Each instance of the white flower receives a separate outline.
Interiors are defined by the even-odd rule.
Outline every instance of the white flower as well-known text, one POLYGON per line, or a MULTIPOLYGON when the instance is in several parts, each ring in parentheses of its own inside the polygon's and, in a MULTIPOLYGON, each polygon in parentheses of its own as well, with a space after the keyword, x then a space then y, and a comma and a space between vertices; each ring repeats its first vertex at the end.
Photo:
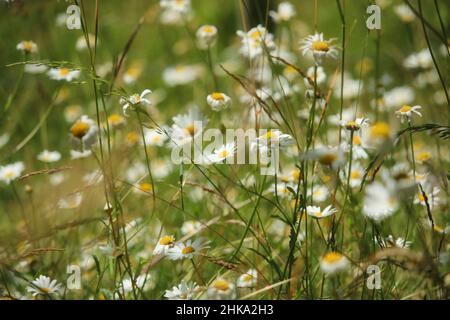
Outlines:
POLYGON ((199 75, 199 70, 197 67, 188 65, 176 65, 178 66, 170 67, 166 68, 163 72, 163 79, 167 85, 171 86, 184 85, 192 82, 196 80, 199 75))
POLYGON ((199 27, 196 33, 196 37, 200 48, 207 48, 212 45, 215 41, 217 37, 218 32, 216 27, 212 25, 204 25, 200 27, 199 27))
POLYGON ((59 81, 64 80, 68 82, 70 82, 78 78, 80 74, 80 70, 73 70, 63 67, 59 67, 61 68, 52 68, 48 71, 48 75, 51 79, 59 81))
POLYGON ((328 188, 324 186, 318 186, 314 185, 314 187, 312 193, 310 188, 308 188, 307 195, 313 199, 315 203, 316 202, 321 202, 325 201, 328 197, 329 193, 328 188))
MULTIPOLYGON (((440 192, 440 188, 436 187, 435 187, 431 190, 424 190, 425 196, 427 197, 427 201, 425 201, 425 198, 421 191, 422 190, 419 190, 415 197, 414 202, 415 204, 419 204, 423 206, 426 206, 426 202, 427 202, 431 209, 437 205, 439 205, 440 199, 438 196, 440 192)), ((431 189, 431 188, 432 187, 428 188, 431 189)))
POLYGON ((122 106, 124 115, 128 117, 128 109, 131 109, 133 112, 137 106, 142 104, 143 105, 151 105, 151 101, 145 97, 152 92, 151 90, 147 89, 146 89, 140 94, 137 93, 132 95, 127 98, 122 98, 121 97, 120 102, 122 106))
POLYGON ((200 238, 194 241, 188 240, 185 244, 183 243, 176 244, 174 247, 169 249, 167 253, 168 258, 171 260, 192 259, 194 256, 199 254, 201 250, 208 248, 207 242, 203 242, 200 238))
POLYGON ((269 14, 273 20, 277 23, 286 22, 290 20, 295 16, 296 12, 294 6, 289 2, 280 2, 278 6, 277 11, 269 11, 269 14))
POLYGON ((329 216, 337 212, 337 210, 331 207, 333 206, 329 205, 323 210, 320 209, 322 208, 315 206, 307 206, 306 211, 307 209, 307 214, 313 217, 318 218, 324 218, 329 216))
POLYGON ((191 9, 191 5, 190 0, 160 0, 160 4, 163 9, 183 14, 189 13, 191 9))
POLYGON ((217 277, 211 284, 208 288, 207 293, 209 299, 221 300, 222 299, 233 299, 235 296, 235 285, 221 277, 217 277))
POLYGON ((281 147, 286 147, 291 145, 294 143, 294 139, 291 135, 282 133, 283 132, 277 129, 272 129, 270 130, 266 130, 268 131, 264 134, 256 138, 251 144, 253 148, 257 146, 261 147, 262 146, 267 146, 273 144, 278 145, 281 147))
POLYGON ((320 265, 322 272, 323 272, 328 275, 332 275, 340 272, 343 271, 349 267, 349 262, 347 258, 341 254, 337 252, 328 252, 321 260, 320 265))
POLYGON ((274 41, 273 35, 268 32, 266 28, 261 25, 257 25, 259 26, 250 29, 247 33, 240 30, 237 31, 237 35, 241 38, 241 47, 240 51, 243 56, 253 59, 262 55, 265 51, 272 52, 276 47, 274 41))
POLYGON ((10 134, 9 133, 5 133, 1 135, 0 136, 0 149, 2 148, 9 142, 10 138, 10 134))
POLYGON ((378 182, 374 182, 365 188, 365 195, 363 209, 363 214, 374 221, 379 222, 385 219, 390 216, 394 213, 398 206, 398 202, 392 189, 378 182))
POLYGON ((192 142, 197 137, 203 132, 203 127, 208 122, 203 117, 200 111, 197 106, 195 106, 189 110, 188 114, 180 115, 173 117, 173 125, 168 131, 172 144, 179 146, 192 142))
POLYGON ((414 100, 415 96, 414 90, 411 88, 407 86, 403 86, 401 87, 397 87, 391 90, 386 92, 383 99, 386 106, 386 107, 391 108, 395 108, 402 105, 407 105, 411 104, 414 100))
POLYGON ((399 238, 395 238, 391 235, 390 235, 384 239, 378 239, 383 247, 392 247, 405 248, 409 248, 412 242, 410 241, 408 241, 400 237, 399 238))
POLYGON ((77 193, 76 193, 60 199, 58 202, 58 207, 62 209, 75 209, 79 207, 81 203, 83 198, 81 193, 79 192, 77 193))
POLYGON ((33 63, 28 63, 26 64, 25 65, 24 70, 26 73, 33 74, 40 74, 45 72, 49 69, 48 68, 45 64, 33 63))
POLYGON ((150 286, 151 284, 149 275, 139 275, 135 280, 134 286, 132 280, 130 279, 124 279, 122 282, 122 286, 123 290, 125 293, 129 293, 133 291, 133 287, 134 287, 139 290, 144 290, 150 286))
POLYGON ((343 153, 341 149, 336 147, 332 148, 326 147, 322 147, 320 148, 314 149, 307 152, 303 157, 308 160, 313 160, 317 161, 323 165, 328 166, 335 170, 345 163, 345 158, 343 153))
POLYGON ((231 104, 231 98, 225 94, 223 93, 217 92, 213 92, 207 96, 207 101, 208 105, 212 108, 213 111, 218 111, 229 108, 231 104))
MULTIPOLYGON (((365 169, 361 166, 361 164, 357 162, 353 162, 352 165, 349 179, 349 183, 350 187, 355 188, 359 187, 361 183, 365 173, 365 169)), ((340 171, 341 179, 346 182, 348 178, 347 176, 348 172, 348 168, 343 169, 345 170, 340 171)))
MULTIPOLYGON (((88 44, 87 43, 84 34, 77 39, 76 46, 76 50, 81 51, 87 48, 88 48, 88 44)), ((90 49, 91 48, 93 49, 95 46, 95 36, 92 34, 88 34, 88 40, 90 49)), ((97 40, 98 42, 98 39, 97 40)))
POLYGON ((222 146, 214 151, 213 154, 212 154, 208 156, 208 160, 213 163, 220 163, 225 161, 228 159, 234 159, 234 155, 236 150, 236 146, 234 142, 222 146))
POLYGON ((90 150, 79 151, 75 150, 70 150, 71 158, 73 160, 85 158, 89 157, 92 153, 92 151, 90 150))
POLYGON ((401 118, 401 122, 404 122, 404 120, 411 121, 411 118, 413 113, 416 114, 421 117, 422 115, 421 113, 417 111, 423 107, 416 105, 417 106, 403 105, 402 107, 395 112, 396 116, 401 118))
POLYGON ((303 55, 310 53, 312 53, 313 56, 317 65, 322 64, 323 60, 327 58, 336 58, 338 53, 337 48, 331 44, 335 39, 324 40, 323 34, 315 33, 314 35, 310 35, 304 39, 302 43, 300 49, 303 55))
MULTIPOLYGON (((326 79, 326 74, 322 66, 319 66, 315 72, 315 67, 312 67, 308 68, 307 73, 308 78, 314 81, 315 78, 316 82, 318 85, 323 83, 326 79)), ((304 81, 306 86, 310 88, 312 87, 309 81, 305 77, 304 81)))
POLYGON ((46 276, 41 275, 33 281, 32 282, 33 286, 28 286, 27 289, 28 292, 32 293, 33 296, 42 295, 49 295, 62 292, 62 285, 57 282, 57 280, 50 280, 52 279, 46 276))
POLYGON ((182 226, 181 229, 182 234, 185 235, 190 234, 194 234, 201 230, 202 228, 202 223, 198 221, 185 221, 182 226))
POLYGON ((2 181, 8 184, 20 177, 21 174, 25 168, 23 162, 17 162, 3 166, 0 166, 0 181, 2 181))
POLYGON ((88 149, 92 146, 97 142, 97 138, 98 128, 95 121, 91 119, 86 115, 82 115, 80 119, 75 122, 70 129, 71 134, 72 136, 72 140, 75 146, 83 150, 88 149))
POLYGON ((405 4, 401 4, 394 7, 394 11, 400 18, 403 22, 407 23, 411 22, 415 19, 415 15, 408 5, 405 4))
POLYGON ((237 281, 237 287, 243 288, 245 287, 252 288, 256 286, 257 282, 257 271, 254 269, 250 269, 244 274, 240 275, 237 281))
POLYGON ((159 239, 157 244, 153 252, 154 255, 165 254, 167 254, 169 250, 169 249, 173 247, 175 243, 175 237, 171 235, 165 235, 159 239))
POLYGON ((415 53, 414 53, 408 56, 405 60, 403 64, 405 68, 411 69, 415 69, 420 68, 425 69, 429 68, 433 66, 433 62, 432 57, 428 48, 427 48, 415 53))
POLYGON ((37 44, 32 41, 21 41, 21 42, 17 44, 16 49, 23 52, 28 53, 34 53, 38 52, 38 48, 37 44))
POLYGON ((159 179, 165 178, 165 177, 169 175, 172 169, 172 163, 170 160, 162 159, 156 159, 151 162, 151 167, 152 173, 154 178, 159 179))
POLYGON ((135 63, 125 71, 123 76, 123 80, 125 84, 131 84, 135 82, 138 79, 142 72, 142 67, 139 63, 135 63))
POLYGON ((144 131, 144 136, 145 142, 147 146, 163 146, 164 142, 168 139, 167 135, 166 135, 158 129, 149 129, 145 128, 144 131))
POLYGON ((199 288, 195 282, 188 282, 182 281, 178 286, 174 286, 171 290, 166 290, 165 293, 164 297, 165 297, 170 300, 191 300, 196 292, 198 292, 200 288, 199 288))
POLYGON ((61 154, 57 151, 51 151, 45 150, 41 152, 37 157, 38 160, 49 163, 59 161, 61 158, 61 154))

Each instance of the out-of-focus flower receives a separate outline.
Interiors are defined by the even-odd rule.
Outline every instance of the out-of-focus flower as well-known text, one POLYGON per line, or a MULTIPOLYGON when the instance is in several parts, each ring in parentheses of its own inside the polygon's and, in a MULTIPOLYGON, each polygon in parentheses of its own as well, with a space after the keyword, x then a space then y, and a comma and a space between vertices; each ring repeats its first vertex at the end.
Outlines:
POLYGON ((234 284, 228 281, 221 277, 217 277, 211 284, 208 288, 207 293, 209 299, 219 300, 226 299, 233 299, 235 296, 235 288, 234 284))
POLYGON ((415 15, 408 5, 404 4, 401 4, 394 7, 394 11, 399 17, 403 22, 408 23, 412 22, 415 18, 415 15))
POLYGON ((216 27, 212 25, 204 25, 200 27, 199 27, 196 33, 197 42, 198 42, 200 48, 207 48, 214 44, 214 43, 217 38, 217 36, 218 32, 216 27))
POLYGON ((320 265, 322 272, 323 272, 328 275, 333 275, 337 273, 341 272, 345 270, 349 267, 349 262, 347 258, 343 255, 337 252, 329 252, 323 256, 321 260, 320 265))
POLYGON ((197 67, 189 65, 178 65, 174 67, 170 67, 166 68, 163 72, 163 79, 167 85, 171 86, 184 85, 192 82, 198 78, 199 74, 199 70, 197 67))
POLYGON ((65 197, 60 199, 58 202, 58 207, 61 209, 74 209, 78 208, 81 204, 83 197, 81 193, 79 192, 78 192, 65 197))
POLYGON ((57 151, 51 151, 45 150, 38 154, 37 159, 43 162, 51 163, 54 162, 59 161, 61 158, 61 154, 57 151))
POLYGON ((58 68, 52 68, 48 71, 48 75, 51 79, 59 81, 65 80, 64 81, 70 82, 78 78, 80 74, 80 70, 72 70, 68 68, 62 67, 58 68))
POLYGON ((177 286, 173 286, 171 290, 166 290, 165 293, 164 297, 170 300, 191 300, 193 297, 200 289, 196 283, 194 282, 187 282, 183 281, 177 286))
POLYGON ((225 94, 223 93, 217 92, 213 92, 207 96, 207 101, 208 105, 212 108, 213 111, 218 111, 229 108, 231 104, 231 98, 225 94))
POLYGON ((253 59, 262 56, 265 51, 269 52, 274 51, 276 47, 273 39, 274 39, 272 34, 268 32, 266 28, 261 25, 259 25, 251 29, 247 32, 244 32, 240 30, 237 31, 237 35, 241 38, 241 43, 242 45, 240 51, 243 56, 253 59))
POLYGON ((235 143, 229 143, 227 144, 222 146, 214 151, 213 154, 209 155, 207 158, 210 162, 215 163, 220 163, 232 158, 233 158, 236 150, 236 146, 235 143))
POLYGON ((16 162, 4 166, 0 166, 0 181, 2 181, 8 184, 17 179, 21 174, 25 168, 23 162, 16 162))
POLYGON ((317 206, 307 206, 306 211, 307 209, 307 214, 315 218, 317 218, 319 219, 327 217, 338 211, 335 209, 330 205, 325 208, 326 209, 321 210, 321 208, 317 206))
POLYGON ((17 44, 16 49, 25 53, 36 53, 38 52, 38 48, 37 44, 32 41, 21 41, 21 42, 17 44))
POLYGON ((167 254, 169 250, 169 249, 173 247, 175 243, 175 237, 171 235, 165 235, 159 239, 155 248, 153 252, 154 255, 165 254, 167 254))
POLYGON ((365 195, 363 209, 363 214, 374 221, 379 222, 391 216, 395 211, 398 207, 398 201, 395 194, 394 190, 378 182, 375 182, 365 187, 365 195))
POLYGON ((296 12, 294 6, 289 2, 285 1, 278 4, 277 11, 269 11, 269 13, 270 17, 275 21, 273 22, 279 23, 286 22, 292 19, 296 14, 296 12))
POLYGON ((98 128, 95 122, 86 115, 83 115, 80 119, 75 122, 70 129, 70 132, 72 136, 72 140, 76 147, 81 147, 82 151, 90 148, 97 142, 97 138, 98 128))

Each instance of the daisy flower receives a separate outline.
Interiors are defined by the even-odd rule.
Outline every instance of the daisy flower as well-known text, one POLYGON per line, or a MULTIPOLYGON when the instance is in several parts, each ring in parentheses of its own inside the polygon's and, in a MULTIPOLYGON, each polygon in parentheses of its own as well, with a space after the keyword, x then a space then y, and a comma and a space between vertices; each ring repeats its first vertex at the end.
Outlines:
POLYGON ((324 186, 317 186, 315 185, 313 191, 312 189, 312 193, 310 187, 309 189, 308 187, 307 196, 312 198, 315 202, 321 202, 325 201, 328 197, 329 193, 328 188, 324 186))
POLYGON ((144 138, 147 146, 163 146, 165 141, 169 138, 168 137, 158 129, 149 129, 145 128, 144 131, 144 138))
POLYGON ((408 23, 412 22, 415 18, 415 14, 414 13, 408 5, 404 4, 401 4, 394 7, 394 11, 397 15, 403 22, 408 23))
POLYGON ((172 170, 172 163, 170 160, 162 159, 156 159, 151 162, 151 167, 152 173, 154 178, 159 179, 160 179, 164 178, 168 176, 172 170))
POLYGON ((291 3, 286 1, 286 2, 280 2, 277 8, 277 11, 270 10, 269 13, 270 17, 274 20, 275 23, 279 23, 286 22, 292 19, 296 14, 295 8, 294 7, 291 3))
POLYGON ((399 238, 395 238, 391 235, 389 235, 384 239, 379 239, 380 242, 383 247, 390 247, 405 248, 409 248, 412 243, 411 241, 408 241, 400 237, 399 238))
POLYGON ((172 235, 165 235, 159 239, 157 244, 153 252, 154 255, 165 254, 167 254, 169 250, 169 249, 173 247, 175 243, 175 237, 172 235))
POLYGON ((142 67, 140 63, 134 63, 125 71, 123 76, 123 80, 125 84, 131 84, 135 82, 140 76, 142 72, 142 67))
POLYGON ((345 158, 343 153, 341 149, 336 147, 332 148, 326 147, 318 148, 307 152, 303 157, 308 160, 312 160, 317 161, 324 166, 328 166, 335 170, 345 163, 345 158))
POLYGON ((254 269, 249 269, 247 272, 239 276, 239 277, 237 281, 237 287, 242 288, 249 287, 247 288, 252 288, 256 286, 257 280, 257 271, 254 269))
POLYGON ((51 151, 45 150, 38 154, 37 159, 43 162, 51 163, 54 162, 59 161, 61 158, 61 154, 57 151, 51 151))
POLYGON ((251 29, 247 32, 244 32, 240 30, 237 31, 237 35, 241 38, 241 47, 240 51, 243 56, 252 59, 259 57, 267 50, 269 52, 273 51, 276 48, 273 35, 268 32, 266 28, 261 25, 259 25, 251 29))
POLYGON ((202 223, 198 221, 194 221, 190 220, 192 221, 185 221, 182 226, 181 229, 182 234, 185 235, 190 234, 194 234, 201 230, 202 228, 202 223))
POLYGON ((196 33, 196 35, 197 41, 201 49, 202 48, 207 48, 212 45, 213 45, 217 37, 218 32, 216 27, 212 25, 204 25, 200 27, 199 27, 196 33))
POLYGON ((367 217, 377 222, 379 222, 389 217, 394 213, 398 206, 398 200, 392 194, 396 194, 386 186, 378 182, 374 182, 365 188, 365 195, 363 209, 363 214, 367 217))
POLYGON ((411 120, 411 116, 412 118, 413 113, 416 114, 421 117, 422 115, 421 113, 417 111, 423 107, 416 105, 417 106, 404 105, 394 113, 402 119, 401 120, 402 124, 406 119, 409 123, 411 120))
POLYGON ((423 150, 419 152, 418 153, 416 156, 416 162, 420 164, 423 164, 429 161, 432 157, 432 153, 426 150, 423 150))
POLYGON ((337 252, 329 252, 323 256, 320 263, 320 267, 322 271, 323 272, 328 275, 332 275, 340 272, 346 270, 349 266, 349 262, 347 258, 341 254, 337 252))
POLYGON ((153 188, 152 184, 144 181, 145 182, 139 182, 135 187, 134 192, 141 195, 147 195, 152 193, 153 192, 153 188))
POLYGON ((97 142, 97 137, 98 129, 95 121, 91 119, 86 115, 84 115, 72 125, 70 129, 70 132, 72 136, 72 139, 75 145, 83 150, 87 148, 88 150, 92 146, 97 142))
POLYGON ((125 123, 125 118, 118 114, 112 114, 108 116, 107 121, 109 126, 113 128, 118 128, 122 127, 125 123))
POLYGON ((322 208, 315 206, 307 206, 306 211, 307 209, 307 214, 318 219, 327 217, 337 212, 337 210, 331 207, 333 206, 329 205, 323 210, 320 209, 322 208))
POLYGON ((178 66, 170 67, 166 68, 163 72, 163 79, 166 84, 170 86, 184 85, 192 82, 196 80, 199 74, 199 70, 196 66, 182 65, 176 65, 178 66))
POLYGON ((192 259, 194 256, 199 254, 201 250, 208 248, 207 242, 203 242, 200 238, 193 241, 188 239, 186 243, 181 243, 177 244, 173 247, 168 250, 167 255, 170 260, 192 259))
POLYGON ((38 52, 38 48, 37 44, 32 41, 21 41, 21 42, 17 44, 16 49, 25 53, 34 53, 38 52))
POLYGON ((58 207, 61 209, 74 209, 78 208, 81 204, 83 197, 81 193, 79 192, 77 193, 76 193, 60 199, 58 202, 58 207))
POLYGON ((33 281, 32 282, 33 286, 28 286, 27 289, 28 292, 32 293, 33 296, 42 295, 48 295, 60 293, 62 292, 62 285, 57 282, 57 280, 53 280, 50 278, 46 276, 41 275, 33 281))
MULTIPOLYGON (((356 162, 355 161, 352 165, 352 166, 349 179, 349 183, 350 187, 355 188, 359 187, 362 181, 362 179, 365 173, 365 169, 362 167, 360 163, 356 162)), ((342 180, 347 182, 348 167, 344 170, 340 171, 340 175, 342 180)))
POLYGON ((285 183, 281 182, 281 183, 274 184, 273 183, 271 188, 274 195, 276 194, 277 196, 281 198, 285 198, 294 196, 294 195, 291 190, 292 190, 297 193, 297 184, 289 183, 285 183))
POLYGON ((208 155, 208 160, 213 163, 222 163, 227 160, 230 159, 231 163, 233 161, 235 152, 236 150, 236 146, 234 142, 222 146, 214 151, 209 157, 208 155))
POLYGON ((140 94, 137 93, 132 95, 127 98, 123 98, 123 96, 120 100, 120 104, 122 105, 124 115, 128 117, 128 110, 130 109, 134 112, 138 106, 142 104, 143 105, 151 105, 151 101, 145 97, 152 92, 151 90, 147 89, 146 89, 140 94))
MULTIPOLYGON (((88 39, 88 43, 87 43, 85 36, 83 35, 78 38, 76 42, 76 49, 77 51, 81 51, 88 48, 88 45, 89 42, 89 47, 94 48, 95 44, 95 36, 92 34, 88 34, 88 39)), ((97 40, 97 45, 98 43, 98 38, 97 40)))
POLYGON ((25 168, 23 162, 17 162, 3 166, 0 166, 0 181, 2 181, 8 184, 20 177, 21 174, 25 168))
POLYGON ((71 159, 73 160, 85 158, 89 157, 92 153, 92 151, 90 150, 79 151, 77 150, 70 150, 71 159))
POLYGON ((178 115, 173 118, 173 124, 169 131, 170 138, 172 143, 178 146, 181 146, 192 141, 197 137, 203 132, 203 126, 207 124, 207 119, 203 118, 203 117, 197 106, 191 108, 187 114, 182 115, 178 115))
POLYGON ((414 53, 408 56, 405 60, 403 64, 404 67, 408 69, 419 69, 417 68, 426 69, 431 68, 433 65, 433 61, 430 52, 428 48, 427 48, 415 53, 414 53))
POLYGON ((336 58, 338 52, 336 47, 331 44, 334 40, 334 39, 325 40, 322 33, 316 33, 305 38, 302 43, 300 49, 303 55, 310 53, 312 53, 313 56, 317 65, 321 65, 325 59, 330 58, 336 58))
POLYGON ((80 70, 72 70, 68 68, 62 67, 58 68, 51 68, 48 72, 48 76, 53 80, 61 81, 64 80, 68 82, 70 82, 78 78, 80 74, 80 70))
POLYGON ((191 9, 191 4, 190 0, 161 0, 160 2, 160 6, 164 9, 171 11, 176 12, 180 14, 184 14, 188 13, 191 9))
POLYGON ((26 63, 24 67, 24 72, 31 74, 40 74, 45 73, 48 69, 48 68, 45 64, 33 63, 26 63))
POLYGON ((413 89, 407 86, 403 86, 401 87, 397 87, 391 90, 384 93, 383 100, 387 108, 395 108, 399 106, 405 105, 409 105, 413 102, 415 98, 415 94, 413 89))
POLYGON ((66 122, 71 123, 75 122, 78 118, 82 116, 83 112, 83 110, 81 106, 77 104, 73 104, 68 106, 64 109, 64 117, 66 121, 66 122))
POLYGON ((165 291, 164 297, 170 300, 191 300, 196 293, 200 290, 200 287, 194 282, 187 282, 183 281, 177 286, 172 287, 172 289, 168 290, 165 291))
POLYGON ((234 284, 228 281, 221 277, 217 277, 211 284, 208 288, 207 293, 209 299, 219 300, 226 299, 233 299, 235 296, 235 288, 234 284))
MULTIPOLYGON (((427 198, 428 205, 429 205, 431 209, 437 205, 439 205, 440 199, 438 196, 440 192, 440 188, 436 187, 435 187, 430 191, 428 191, 424 190, 425 195, 427 198)), ((422 190, 419 190, 415 197, 414 202, 415 204, 419 204, 426 207, 426 203, 425 198, 421 191, 422 190)))
POLYGON ((208 104, 212 109, 214 111, 218 111, 229 108, 231 104, 231 98, 225 94, 223 93, 218 92, 214 92, 210 94, 209 94, 206 99, 208 104))

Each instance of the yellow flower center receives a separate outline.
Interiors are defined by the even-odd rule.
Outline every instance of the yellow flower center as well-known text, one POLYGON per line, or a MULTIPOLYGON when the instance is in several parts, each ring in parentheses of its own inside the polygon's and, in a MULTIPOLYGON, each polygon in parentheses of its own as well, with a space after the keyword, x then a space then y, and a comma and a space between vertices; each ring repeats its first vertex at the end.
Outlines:
POLYGON ((299 169, 295 169, 291 171, 291 175, 295 181, 299 181, 302 177, 301 172, 299 169))
POLYGON ((359 146, 359 144, 360 146, 362 142, 360 137, 356 135, 354 136, 353 137, 353 145, 359 146))
POLYGON ((360 125, 354 121, 351 121, 349 122, 345 125, 346 129, 352 131, 356 131, 360 129, 360 125))
POLYGON ((326 254, 323 259, 326 262, 332 264, 337 262, 341 260, 343 256, 340 254, 336 252, 330 252, 326 254))
POLYGON ((139 135, 135 132, 130 132, 127 134, 127 138, 126 138, 129 143, 133 144, 137 143, 139 139, 139 135))
POLYGON ((45 293, 43 294, 47 294, 51 291, 50 290, 49 288, 39 288, 41 292, 45 293))
POLYGON ((113 114, 108 117, 108 123, 113 126, 121 124, 123 121, 123 117, 117 114, 113 114))
POLYGON ((403 113, 407 113, 407 112, 411 111, 412 107, 411 109, 411 106, 407 105, 403 105, 399 110, 399 112, 403 113))
POLYGON ((178 72, 182 72, 186 69, 184 68, 186 67, 179 65, 175 67, 175 71, 178 72))
POLYGON ((204 26, 202 30, 203 32, 208 33, 212 33, 214 32, 214 28, 212 26, 206 25, 208 26, 204 26))
POLYGON ((379 123, 375 123, 371 128, 371 137, 374 138, 381 138, 386 139, 390 137, 390 127, 387 123, 383 122, 377 122, 379 123))
POLYGON ((189 135, 194 136, 194 135, 196 132, 196 127, 194 123, 192 123, 190 124, 183 129, 189 134, 189 135))
POLYGON ((327 42, 323 41, 315 41, 312 43, 312 47, 314 51, 328 52, 330 49, 329 44, 327 42))
POLYGON ((361 173, 358 171, 352 171, 350 177, 351 175, 351 179, 359 179, 361 177, 361 173))
POLYGON ((422 151, 424 152, 420 152, 417 156, 417 160, 421 161, 419 162, 424 162, 430 159, 431 158, 431 154, 427 151, 422 151))
POLYGON ((321 156, 319 160, 320 163, 326 165, 330 165, 337 160, 337 154, 333 153, 329 153, 321 156))
POLYGON ((419 193, 418 196, 419 201, 421 202, 425 202, 425 198, 422 193, 419 193))
POLYGON ((60 68, 59 71, 59 75, 62 76, 66 76, 69 74, 70 70, 67 68, 60 68))
POLYGON ((216 289, 222 291, 227 291, 229 289, 229 285, 228 282, 222 279, 218 279, 214 281, 213 286, 216 289))
POLYGON ((183 253, 181 254, 185 254, 183 255, 189 254, 195 251, 195 249, 191 246, 187 246, 183 248, 181 252, 183 253))
POLYGON ((126 71, 127 75, 132 77, 135 78, 139 76, 141 72, 141 68, 137 67, 131 67, 126 71))
POLYGON ((219 100, 223 101, 225 98, 223 94, 218 92, 215 92, 211 94, 212 98, 215 100, 219 100))
POLYGON ((162 245, 166 245, 164 246, 170 245, 174 243, 174 238, 173 236, 169 236, 167 235, 163 237, 159 240, 159 244, 162 245))
POLYGON ((14 171, 10 170, 7 170, 5 174, 6 178, 10 178, 9 179, 13 178, 15 174, 14 171))
POLYGON ((25 51, 31 52, 33 49, 33 43, 30 41, 26 41, 23 43, 23 47, 25 51))
POLYGON ((86 123, 81 121, 77 121, 71 128, 70 131, 73 136, 79 139, 83 138, 87 133, 89 130, 89 124, 86 123))
POLYGON ((152 185, 150 183, 144 182, 142 183, 140 183, 139 188, 141 191, 148 192, 152 191, 152 185))
POLYGON ((250 274, 244 274, 242 278, 243 281, 245 282, 249 282, 253 280, 253 276, 250 274))
POLYGON ((225 158, 228 157, 229 153, 228 150, 223 150, 219 153, 219 157, 221 158, 225 158))

